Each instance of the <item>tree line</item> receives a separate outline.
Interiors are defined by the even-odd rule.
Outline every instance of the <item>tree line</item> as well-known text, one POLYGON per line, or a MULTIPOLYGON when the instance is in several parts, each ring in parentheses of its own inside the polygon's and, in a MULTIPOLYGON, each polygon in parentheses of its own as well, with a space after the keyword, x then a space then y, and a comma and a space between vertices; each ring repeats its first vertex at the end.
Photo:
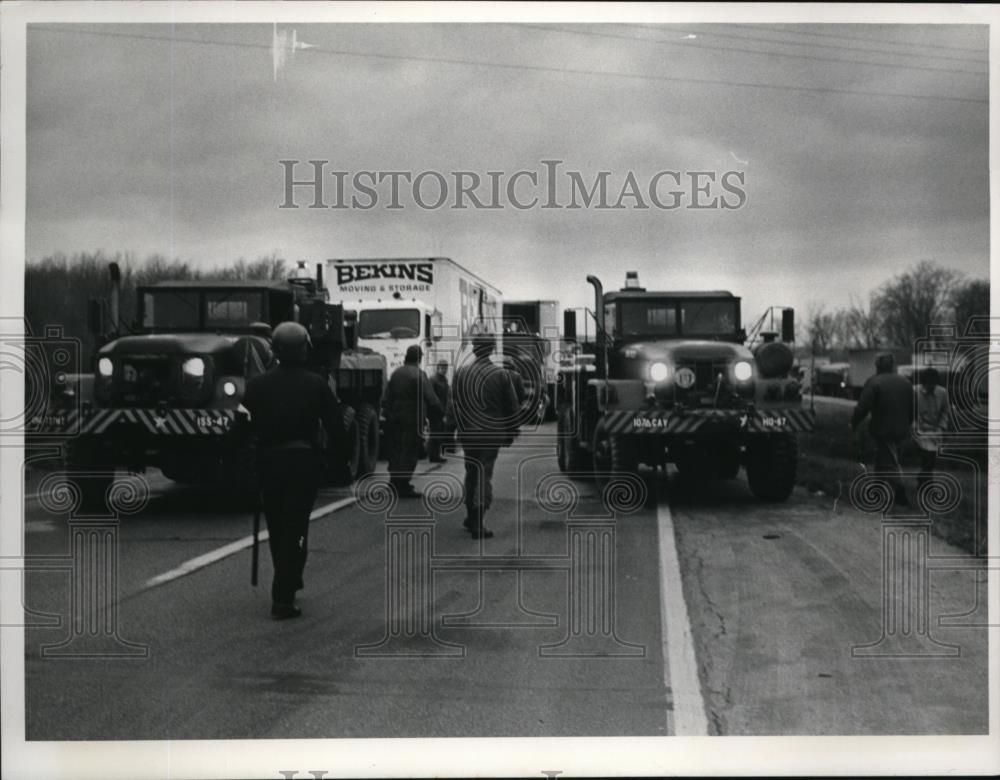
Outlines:
POLYGON ((805 320, 806 344, 814 354, 820 355, 851 349, 869 349, 895 347, 911 348, 917 339, 927 337, 929 325, 954 325, 959 335, 964 334, 972 317, 988 316, 990 311, 990 284, 988 279, 969 279, 955 271, 926 260, 887 281, 870 294, 867 301, 852 300, 849 306, 830 311, 823 304, 811 306, 805 320))
POLYGON ((81 341, 83 359, 91 354, 95 345, 87 327, 87 303, 90 298, 106 297, 110 289, 109 263, 116 262, 121 270, 120 315, 123 322, 132 322, 136 316, 136 287, 169 280, 218 281, 285 280, 289 272, 286 262, 273 253, 251 261, 241 258, 229 264, 207 269, 194 268, 189 262, 176 259, 172 260, 157 254, 141 260, 131 253, 108 254, 99 251, 68 256, 59 254, 26 263, 24 297, 26 325, 30 333, 40 337, 51 326, 62 327, 63 336, 81 341))

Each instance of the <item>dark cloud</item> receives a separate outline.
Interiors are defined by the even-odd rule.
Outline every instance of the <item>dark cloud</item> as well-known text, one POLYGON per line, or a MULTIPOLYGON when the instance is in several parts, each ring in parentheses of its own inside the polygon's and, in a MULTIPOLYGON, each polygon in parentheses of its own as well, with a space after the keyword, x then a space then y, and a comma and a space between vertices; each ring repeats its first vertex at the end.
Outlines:
MULTIPOLYGON (((112 36, 37 30, 28 32, 28 258, 94 248, 178 255, 207 265, 276 251, 291 260, 337 256, 446 254, 495 281, 512 297, 557 297, 576 305, 589 299, 583 276, 595 271, 617 286, 626 267, 639 269, 648 283, 674 287, 724 286, 746 295, 748 314, 774 301, 802 306, 815 297, 842 304, 924 257, 981 277, 988 273, 988 108, 987 104, 760 88, 750 84, 987 99, 985 77, 776 57, 778 51, 946 68, 976 66, 925 56, 938 50, 877 44, 878 55, 740 41, 702 34, 688 47, 638 40, 652 36, 676 43, 682 36, 671 28, 654 31, 615 25, 561 32, 510 25, 305 25, 296 26, 298 36, 317 48, 299 52, 273 81, 267 25, 86 26, 112 36), (601 170, 611 170, 613 198, 629 170, 643 183, 659 170, 745 170, 747 204, 736 211, 400 210, 278 210, 283 195, 280 159, 324 159, 343 170, 542 171, 542 159, 558 159, 589 181, 601 170), (559 71, 627 72, 679 80, 634 79, 559 71), (418 58, 511 64, 556 70, 508 69, 418 58), (923 52, 919 59, 885 55, 902 50, 923 52), (691 83, 684 80, 723 80, 744 86, 691 83), (386 58, 351 56, 346 51, 389 54, 386 58), (184 39, 171 44, 142 36, 184 39)), ((986 28, 883 26, 863 30, 872 39, 986 48, 986 28)))

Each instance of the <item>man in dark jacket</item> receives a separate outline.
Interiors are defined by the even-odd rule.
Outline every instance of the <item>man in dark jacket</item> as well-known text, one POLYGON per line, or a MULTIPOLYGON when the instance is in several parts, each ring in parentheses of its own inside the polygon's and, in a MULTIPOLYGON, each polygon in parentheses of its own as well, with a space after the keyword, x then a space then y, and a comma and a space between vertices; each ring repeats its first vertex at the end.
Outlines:
POLYGON ((277 619, 297 617, 302 612, 294 602, 295 592, 302 588, 310 514, 318 492, 321 469, 318 436, 322 423, 330 440, 336 440, 342 426, 335 396, 325 380, 304 367, 310 345, 309 333, 299 323, 285 322, 276 327, 271 345, 280 363, 274 368, 249 380, 242 403, 250 416, 250 426, 256 442, 256 463, 274 570, 271 615, 277 619))
POLYGON ((400 497, 420 497, 410 481, 420 455, 420 447, 424 421, 429 416, 443 416, 444 412, 429 380, 419 366, 422 356, 422 350, 413 344, 407 350, 403 365, 396 369, 390 378, 386 393, 385 408, 388 442, 388 468, 391 482, 400 497))
POLYGON ((492 363, 490 357, 495 347, 495 338, 488 333, 473 337, 473 360, 457 369, 453 385, 453 404, 458 436, 465 459, 465 500, 467 515, 464 524, 474 538, 490 538, 494 533, 483 525, 483 517, 492 500, 492 476, 500 447, 511 444, 518 411, 518 404, 509 373, 503 368, 492 363))
POLYGON ((433 463, 441 463, 445 462, 442 452, 443 448, 451 437, 445 424, 450 396, 450 389, 447 376, 448 363, 442 360, 438 362, 435 375, 430 380, 433 390, 442 410, 444 410, 444 414, 428 414, 431 434, 428 449, 428 460, 433 463))
POLYGON ((869 431, 876 442, 875 469, 877 473, 889 475, 894 494, 894 504, 901 506, 909 506, 902 480, 900 454, 902 446, 909 434, 913 416, 914 389, 909 380, 897 373, 893 354, 883 353, 876 357, 876 374, 865 383, 850 422, 853 431, 870 414, 869 431))

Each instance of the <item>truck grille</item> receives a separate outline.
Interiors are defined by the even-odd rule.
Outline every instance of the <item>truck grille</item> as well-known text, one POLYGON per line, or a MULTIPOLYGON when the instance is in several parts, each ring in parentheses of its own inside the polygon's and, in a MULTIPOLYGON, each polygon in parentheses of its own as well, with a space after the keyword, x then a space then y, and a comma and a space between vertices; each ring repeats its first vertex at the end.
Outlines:
POLYGON ((682 403, 689 406, 703 407, 716 406, 723 408, 739 405, 741 400, 735 390, 729 378, 730 365, 728 361, 689 360, 677 362, 677 370, 686 367, 695 373, 695 384, 689 388, 681 388, 675 383, 658 390, 656 395, 659 401, 669 403, 682 403), (716 395, 716 383, 718 375, 722 375, 721 385, 716 395))
POLYGON ((155 406, 159 402, 171 403, 176 401, 179 368, 167 357, 126 356, 122 359, 114 380, 113 398, 115 405, 129 407, 155 406))

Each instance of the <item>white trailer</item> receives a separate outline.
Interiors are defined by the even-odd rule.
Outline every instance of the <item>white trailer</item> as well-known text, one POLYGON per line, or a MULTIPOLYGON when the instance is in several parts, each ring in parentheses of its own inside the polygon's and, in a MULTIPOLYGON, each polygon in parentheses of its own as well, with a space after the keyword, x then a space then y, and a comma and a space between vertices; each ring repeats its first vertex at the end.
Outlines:
POLYGON ((354 323, 357 347, 369 348, 386 357, 389 373, 403 363, 407 348, 412 345, 420 345, 424 353, 423 366, 431 373, 439 360, 448 361, 450 378, 463 341, 476 327, 501 336, 502 296, 500 290, 447 257, 422 258, 357 258, 329 259, 326 264, 327 280, 332 302, 343 304, 346 318, 354 323))

